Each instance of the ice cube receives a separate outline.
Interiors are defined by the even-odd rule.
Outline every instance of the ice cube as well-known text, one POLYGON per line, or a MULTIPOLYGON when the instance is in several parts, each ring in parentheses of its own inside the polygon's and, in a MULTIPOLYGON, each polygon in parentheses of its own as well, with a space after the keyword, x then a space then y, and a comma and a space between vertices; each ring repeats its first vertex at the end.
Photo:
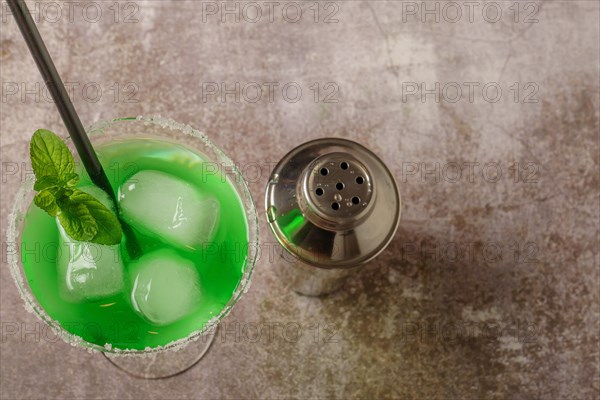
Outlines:
POLYGON ((159 171, 145 170, 134 175, 120 187, 119 192, 120 209, 124 220, 135 227, 143 233, 160 236, 163 241, 170 245, 176 246, 182 249, 194 250, 205 244, 210 243, 214 237, 219 218, 220 206, 217 200, 213 197, 203 193, 190 184, 178 178, 159 171))
POLYGON ((192 262, 180 256, 173 249, 162 249, 146 254, 128 266, 130 280, 132 284, 131 299, 133 307, 143 318, 156 325, 164 325, 172 323, 190 313, 199 300, 201 295, 199 276, 192 262))
MULTIPOLYGON (((57 267, 60 295, 64 300, 72 302, 82 302, 93 301, 119 293, 123 288, 124 267, 119 245, 108 246, 74 240, 67 234, 57 219, 57 224, 59 232, 59 249, 57 253, 57 267)), ((114 212, 114 206, 109 196, 103 191, 96 187, 83 187, 82 190, 93 196, 114 212)))

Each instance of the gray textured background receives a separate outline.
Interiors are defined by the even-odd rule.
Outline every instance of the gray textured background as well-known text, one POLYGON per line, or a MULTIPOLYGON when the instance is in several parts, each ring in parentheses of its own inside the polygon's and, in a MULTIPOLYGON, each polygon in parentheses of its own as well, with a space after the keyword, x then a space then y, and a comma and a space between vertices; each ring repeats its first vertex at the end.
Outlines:
MULTIPOLYGON (((248 168, 251 191, 263 214, 263 192, 271 165, 293 147, 309 139, 330 136, 350 138, 366 144, 389 164, 399 182, 404 202, 402 222, 391 247, 340 292, 322 300, 299 297, 288 291, 272 272, 273 262, 265 256, 258 262, 251 289, 225 322, 230 333, 219 337, 205 359, 191 371, 167 381, 140 381, 121 374, 99 356, 44 338, 44 334, 23 334, 36 328, 36 319, 25 311, 3 257, 0 300, 2 329, 0 382, 2 399, 27 398, 494 398, 588 399, 600 397, 599 363, 598 198, 599 12, 597 1, 494 2, 474 4, 473 16, 460 1, 462 16, 453 23, 457 11, 439 2, 440 22, 431 14, 424 23, 410 12, 421 2, 379 1, 319 2, 317 22, 314 2, 305 3, 299 22, 292 6, 279 5, 271 22, 262 3, 263 18, 255 24, 232 16, 220 24, 220 14, 209 16, 200 1, 135 1, 114 6, 113 2, 80 2, 70 19, 68 4, 59 1, 61 16, 46 2, 28 2, 38 8, 39 26, 64 80, 74 84, 73 100, 86 125, 103 118, 157 113, 202 129, 240 165, 260 165, 261 175, 248 168), (209 82, 235 84, 278 82, 272 103, 265 94, 256 104, 230 95, 223 102, 211 97, 203 102, 203 87, 209 82), (294 81, 302 88, 302 98, 293 104, 281 95, 281 86, 294 81), (414 83, 433 89, 438 81, 443 97, 406 95, 414 83), (302 334, 297 340, 278 328, 269 337, 268 326, 301 326, 302 334), (261 326, 264 333, 256 342, 242 327, 261 326), (316 82, 321 89, 316 103, 311 86, 316 82), (467 83, 478 84, 470 101, 467 83), (324 100, 336 86, 335 103, 324 100), (464 165, 462 177, 456 179, 456 165, 464 165), (494 103, 495 87, 502 88, 502 96, 494 103), (463 89, 461 98, 455 99, 457 85, 463 89), (493 23, 499 5, 503 15, 493 23), (95 23, 97 7, 103 14, 95 23)), ((2 233, 6 227, 6 216, 27 163, 27 141, 35 128, 46 127, 66 135, 53 105, 39 86, 41 79, 15 24, 2 1, 1 42, 2 233)), ((262 220, 261 242, 274 241, 262 220)), ((207 12, 221 3, 203 3, 207 12)))

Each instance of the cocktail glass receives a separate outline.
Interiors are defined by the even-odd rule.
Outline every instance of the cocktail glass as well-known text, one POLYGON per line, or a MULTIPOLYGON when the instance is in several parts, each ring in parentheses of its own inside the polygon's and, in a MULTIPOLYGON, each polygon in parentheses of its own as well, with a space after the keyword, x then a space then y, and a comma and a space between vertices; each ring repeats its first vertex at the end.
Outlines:
MULTIPOLYGON (((19 189, 11 212, 8 219, 7 241, 8 245, 8 257, 11 273, 25 303, 25 307, 53 330, 56 335, 71 345, 102 353, 113 364, 134 376, 151 379, 164 378, 178 374, 190 368, 200 360, 212 343, 219 323, 230 311, 243 294, 248 290, 252 273, 258 253, 258 224, 255 206, 248 188, 241 174, 231 159, 202 133, 189 126, 161 117, 137 117, 135 118, 122 118, 97 122, 87 129, 90 138, 95 147, 121 140, 159 140, 177 144, 194 153, 210 164, 210 173, 220 173, 221 178, 228 181, 238 195, 244 210, 247 227, 247 246, 239 247, 243 264, 241 278, 228 301, 218 313, 185 337, 180 337, 164 345, 139 349, 114 347, 110 342, 103 345, 87 341, 67 330, 60 321, 52 317, 41 305, 32 290, 22 262, 21 249, 26 214, 32 206, 34 177, 30 176, 24 181, 19 189)), ((71 141, 67 139, 66 144, 73 150, 71 141)))

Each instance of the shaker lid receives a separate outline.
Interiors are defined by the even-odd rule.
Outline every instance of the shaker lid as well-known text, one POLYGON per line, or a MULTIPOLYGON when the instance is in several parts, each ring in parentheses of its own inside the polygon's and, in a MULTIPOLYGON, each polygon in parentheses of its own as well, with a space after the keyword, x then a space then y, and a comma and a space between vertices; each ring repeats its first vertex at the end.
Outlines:
POLYGON ((284 156, 273 170, 266 189, 266 207, 269 226, 279 243, 289 252, 304 262, 322 268, 348 268, 367 262, 379 254, 393 238, 400 219, 401 200, 394 178, 383 162, 367 148, 353 141, 335 138, 314 140, 300 145, 284 156))

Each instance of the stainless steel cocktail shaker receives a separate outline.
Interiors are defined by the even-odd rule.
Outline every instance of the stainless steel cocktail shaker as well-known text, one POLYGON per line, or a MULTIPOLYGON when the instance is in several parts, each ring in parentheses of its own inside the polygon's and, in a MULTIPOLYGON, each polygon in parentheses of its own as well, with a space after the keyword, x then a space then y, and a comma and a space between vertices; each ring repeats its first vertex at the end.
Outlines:
POLYGON ((328 138, 307 142, 289 152, 274 168, 266 189, 266 209, 269 226, 286 253, 275 262, 277 273, 286 285, 301 294, 317 296, 329 293, 339 288, 347 276, 357 271, 384 250, 395 234, 400 219, 401 200, 394 178, 383 162, 372 152, 356 142, 334 138, 328 138))

